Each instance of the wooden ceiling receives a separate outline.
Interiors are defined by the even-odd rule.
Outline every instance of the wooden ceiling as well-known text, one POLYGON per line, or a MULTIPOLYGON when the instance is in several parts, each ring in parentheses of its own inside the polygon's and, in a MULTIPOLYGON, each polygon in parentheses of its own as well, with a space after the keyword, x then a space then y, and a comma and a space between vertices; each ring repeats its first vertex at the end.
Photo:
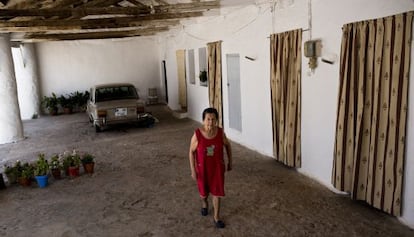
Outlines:
POLYGON ((167 31, 172 27, 179 25, 181 19, 203 16, 206 12, 220 7, 220 0, 190 1, 176 0, 0 0, 0 33, 10 33, 12 42, 31 42, 65 40, 94 39, 117 38, 142 36, 153 35, 160 32, 167 31))

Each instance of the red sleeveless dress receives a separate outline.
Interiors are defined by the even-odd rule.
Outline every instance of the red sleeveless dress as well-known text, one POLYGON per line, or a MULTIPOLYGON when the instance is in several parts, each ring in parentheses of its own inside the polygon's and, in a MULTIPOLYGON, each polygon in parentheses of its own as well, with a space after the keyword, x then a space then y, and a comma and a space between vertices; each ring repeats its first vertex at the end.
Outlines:
POLYGON ((198 142, 197 150, 196 155, 196 163, 197 181, 199 192, 201 197, 205 198, 210 193, 215 196, 224 196, 224 175, 225 167, 223 157, 223 132, 222 128, 218 128, 217 135, 210 139, 204 137, 199 128, 195 132, 198 142))

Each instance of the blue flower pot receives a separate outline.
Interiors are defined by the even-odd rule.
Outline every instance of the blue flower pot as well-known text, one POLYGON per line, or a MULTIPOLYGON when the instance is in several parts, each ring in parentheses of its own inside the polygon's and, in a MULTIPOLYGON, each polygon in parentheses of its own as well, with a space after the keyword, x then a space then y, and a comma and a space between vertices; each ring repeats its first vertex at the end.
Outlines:
POLYGON ((48 183, 48 175, 43 175, 45 176, 35 176, 37 182, 39 187, 42 188, 46 187, 48 183))

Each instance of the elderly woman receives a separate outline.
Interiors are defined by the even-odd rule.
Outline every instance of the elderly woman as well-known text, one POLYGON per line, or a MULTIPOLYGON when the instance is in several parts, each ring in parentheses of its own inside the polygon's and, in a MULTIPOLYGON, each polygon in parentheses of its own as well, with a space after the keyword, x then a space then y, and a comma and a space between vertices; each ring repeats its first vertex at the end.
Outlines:
POLYGON ((195 130, 193 137, 192 135, 189 153, 189 157, 191 173, 192 178, 197 182, 202 204, 201 215, 206 216, 208 215, 208 203, 207 199, 209 194, 211 193, 213 202, 214 212, 214 223, 217 228, 224 228, 225 224, 220 218, 220 197, 224 197, 224 174, 225 170, 230 171, 232 168, 232 156, 230 144, 222 128, 217 126, 218 118, 218 113, 216 109, 212 108, 208 108, 203 111, 202 117, 203 121, 203 126, 195 130), (227 169, 225 168, 223 146, 226 150, 227 158, 228 158, 227 169))

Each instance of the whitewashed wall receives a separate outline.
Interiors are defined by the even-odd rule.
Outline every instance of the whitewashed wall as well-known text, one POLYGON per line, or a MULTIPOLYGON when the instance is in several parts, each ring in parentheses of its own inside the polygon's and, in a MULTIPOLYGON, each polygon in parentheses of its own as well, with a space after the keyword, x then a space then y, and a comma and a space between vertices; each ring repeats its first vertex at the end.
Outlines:
MULTIPOLYGON (((266 1, 252 1, 258 4, 222 9, 219 15, 186 22, 185 26, 161 37, 162 51, 160 55, 167 63, 169 106, 173 109, 179 108, 178 101, 177 77, 175 57, 175 51, 179 49, 195 49, 206 46, 207 42, 222 40, 223 72, 223 97, 225 130, 230 139, 266 155, 272 156, 272 134, 270 97, 269 34, 300 28, 305 30, 309 28, 308 13, 310 1, 306 0, 283 1, 294 4, 273 5, 266 1), (228 127, 228 109, 226 63, 225 56, 230 53, 240 53, 241 75, 242 133, 235 131, 228 127), (244 56, 255 57, 255 61, 246 60, 244 56)), ((302 167, 299 171, 317 180, 332 189, 331 176, 337 96, 339 83, 339 58, 342 30, 342 26, 347 23, 362 20, 388 16, 414 9, 414 2, 410 0, 391 1, 387 0, 312 0, 311 4, 312 16, 312 29, 303 33, 304 42, 312 35, 312 39, 321 39, 323 44, 322 55, 337 56, 338 60, 332 65, 318 61, 319 65, 314 73, 310 73, 307 66, 308 61, 305 57, 302 64, 302 167)), ((407 146, 403 200, 403 215, 400 220, 414 228, 414 172, 409 172, 414 170, 414 83, 410 83, 410 108, 407 133, 407 146)), ((208 92, 206 87, 202 87, 197 84, 188 86, 188 114, 193 120, 201 121, 201 112, 208 104, 208 92)), ((196 67, 194 71, 198 72, 197 52, 195 53, 196 67)), ((413 79, 414 60, 412 60, 411 73, 413 79)))
POLYGON ((37 49, 41 95, 49 95, 53 92, 60 95, 77 91, 83 91, 88 90, 92 85, 97 84, 119 82, 132 82, 137 88, 141 98, 146 98, 148 92, 148 88, 153 87, 160 89, 161 85, 160 80, 161 64, 159 56, 159 52, 160 48, 157 41, 150 37, 106 40, 61 41, 55 42, 37 43, 37 49))

